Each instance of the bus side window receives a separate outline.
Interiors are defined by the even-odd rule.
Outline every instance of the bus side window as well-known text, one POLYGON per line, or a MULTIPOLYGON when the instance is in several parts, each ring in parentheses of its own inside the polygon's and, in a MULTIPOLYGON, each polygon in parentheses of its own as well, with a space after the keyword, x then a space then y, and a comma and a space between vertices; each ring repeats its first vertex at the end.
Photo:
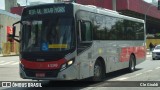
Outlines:
POLYGON ((81 23, 81 37, 82 41, 91 41, 92 40, 91 35, 92 37, 91 27, 91 23, 86 21, 82 22, 81 23))

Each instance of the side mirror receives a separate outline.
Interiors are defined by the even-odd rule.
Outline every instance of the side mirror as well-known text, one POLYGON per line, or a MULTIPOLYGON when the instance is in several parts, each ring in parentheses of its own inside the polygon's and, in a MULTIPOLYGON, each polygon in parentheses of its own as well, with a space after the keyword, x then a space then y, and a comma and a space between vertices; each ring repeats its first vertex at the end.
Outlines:
POLYGON ((15 23, 12 25, 12 33, 8 34, 8 38, 9 38, 18 42, 20 42, 20 40, 19 40, 14 37, 18 37, 20 36, 16 36, 16 26, 15 25, 19 23, 21 23, 21 21, 19 21, 15 23))
POLYGON ((9 31, 12 33, 8 33, 7 37, 11 39, 14 39, 15 37, 16 27, 14 25, 12 28, 12 31, 9 31))

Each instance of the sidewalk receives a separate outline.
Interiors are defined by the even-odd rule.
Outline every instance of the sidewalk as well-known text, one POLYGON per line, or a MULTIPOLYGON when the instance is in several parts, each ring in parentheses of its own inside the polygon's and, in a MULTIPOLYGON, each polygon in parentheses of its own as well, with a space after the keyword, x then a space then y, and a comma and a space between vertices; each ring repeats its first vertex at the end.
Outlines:
POLYGON ((6 55, 0 54, 0 57, 5 57, 16 56, 20 56, 15 54, 6 55))

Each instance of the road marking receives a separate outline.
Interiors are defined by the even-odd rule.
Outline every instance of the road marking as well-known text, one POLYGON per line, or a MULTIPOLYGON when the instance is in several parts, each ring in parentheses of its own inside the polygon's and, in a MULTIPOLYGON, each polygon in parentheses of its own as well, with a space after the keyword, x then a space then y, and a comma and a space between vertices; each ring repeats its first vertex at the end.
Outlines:
POLYGON ((119 81, 123 80, 128 79, 128 77, 123 77, 115 80, 121 80, 119 81))
POLYGON ((1 65, 5 65, 16 61, 11 61, 9 62, 8 62, 0 64, 1 65))
POLYGON ((11 65, 15 65, 19 63, 20 62, 14 62, 16 63, 12 63, 11 65))
POLYGON ((147 55, 146 57, 152 57, 148 55, 147 55))
POLYGON ((138 76, 143 74, 144 73, 140 73, 136 74, 130 77, 130 78, 134 78, 138 76))
POLYGON ((144 73, 139 73, 134 76, 138 76, 144 73))
POLYGON ((160 67, 156 67, 158 68, 154 68, 156 69, 160 69, 160 67))
POLYGON ((152 71, 154 70, 149 70, 144 73, 147 73, 152 71))

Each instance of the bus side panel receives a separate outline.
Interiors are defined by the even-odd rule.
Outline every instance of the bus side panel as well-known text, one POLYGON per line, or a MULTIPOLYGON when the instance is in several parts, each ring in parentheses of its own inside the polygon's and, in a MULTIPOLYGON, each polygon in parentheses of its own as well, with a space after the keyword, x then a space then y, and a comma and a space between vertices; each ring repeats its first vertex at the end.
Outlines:
POLYGON ((120 56, 119 60, 119 64, 116 66, 120 69, 121 67, 121 69, 129 67, 129 63, 130 55, 133 53, 135 56, 136 60, 136 64, 140 64, 139 63, 144 61, 146 59, 145 56, 146 55, 145 48, 143 45, 144 41, 136 41, 132 40, 134 41, 120 41, 116 42, 120 45, 118 45, 118 48, 120 48, 120 53, 119 51, 120 55, 118 56, 120 56))
POLYGON ((83 51, 77 56, 77 60, 79 63, 79 67, 80 65, 79 70, 79 78, 82 79, 87 78, 93 76, 93 66, 94 62, 92 58, 93 54, 93 47, 92 46, 90 47, 84 51, 83 51))
POLYGON ((129 66, 129 62, 130 56, 132 53, 135 54, 136 62, 136 64, 140 64, 139 63, 144 61, 145 59, 145 49, 143 45, 144 41, 94 41, 94 53, 93 58, 95 59, 100 56, 105 60, 106 70, 107 73, 110 72, 126 68, 130 67, 129 66))
POLYGON ((115 71, 117 67, 116 66, 116 65, 118 61, 119 55, 118 56, 116 41, 94 41, 94 53, 93 57, 95 60, 99 57, 102 57, 104 60, 106 68, 106 73, 110 72, 115 71))

